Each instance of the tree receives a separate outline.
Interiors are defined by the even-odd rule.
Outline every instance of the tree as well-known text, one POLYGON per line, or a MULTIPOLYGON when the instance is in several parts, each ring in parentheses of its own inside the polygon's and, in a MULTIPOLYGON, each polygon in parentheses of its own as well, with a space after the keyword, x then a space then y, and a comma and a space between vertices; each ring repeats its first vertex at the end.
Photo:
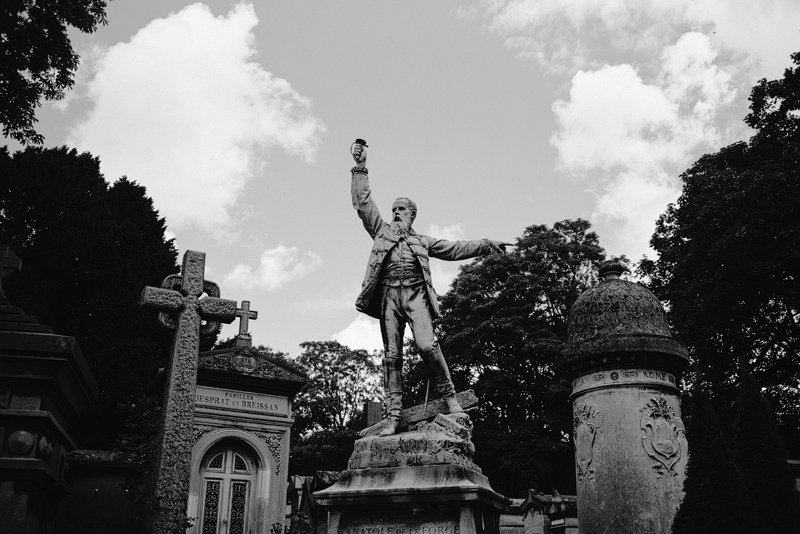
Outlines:
POLYGON ((641 272, 651 278, 653 291, 669 303, 669 318, 679 338, 689 346, 695 369, 707 380, 702 386, 712 389, 722 424, 729 430, 732 421, 738 357, 744 356, 758 382, 765 386, 765 396, 792 454, 800 454, 800 356, 800 227, 796 213, 800 198, 800 53, 792 55, 796 66, 786 70, 781 80, 761 80, 751 92, 751 112, 745 121, 757 130, 749 142, 737 142, 701 158, 682 175, 683 187, 681 196, 659 219, 651 243, 659 259, 640 263, 641 272))
POLYGON ((529 226, 517 241, 517 248, 507 255, 483 257, 462 268, 451 289, 442 299, 441 340, 457 389, 473 388, 481 401, 474 415, 476 459, 497 490, 508 495, 521 495, 533 484, 543 491, 557 488, 563 491, 574 491, 574 477, 572 472, 571 425, 568 384, 553 372, 567 335, 568 310, 580 294, 597 280, 595 267, 604 259, 604 253, 586 220, 557 221, 553 226, 529 226))
MULTIPOLYGON (((99 160, 91 155, 66 148, 44 149, 31 147, 12 156, 5 148, 0 149, 0 231, 23 260, 23 272, 7 278, 4 287, 10 300, 60 333, 76 337, 105 398, 111 405, 147 391, 156 380, 157 370, 167 364, 172 334, 158 325, 154 314, 141 313, 137 303, 144 285, 159 285, 165 276, 177 271, 176 252, 171 240, 166 240, 164 219, 159 217, 143 187, 123 177, 109 187, 99 169, 99 160)), ((115 430, 95 425, 95 430, 115 430)))
POLYGON ((740 370, 740 380, 738 388, 737 413, 735 441, 735 462, 742 474, 744 483, 755 506, 755 512, 764 534, 778 534, 795 530, 800 523, 800 512, 797 505, 797 495, 787 462, 787 454, 768 407, 761 394, 760 388, 744 364, 740 370))
POLYGON ((41 144, 44 138, 32 128, 36 120, 35 111, 41 104, 41 99, 59 100, 74 83, 73 77, 80 59, 74 51, 67 33, 69 25, 85 33, 93 33, 99 24, 106 24, 106 0, 73 0, 69 2, 38 2, 34 0, 6 0, 0 8, 0 121, 3 125, 3 134, 25 144, 41 144))
POLYGON ((692 394, 687 435, 690 451, 684 488, 685 495, 673 524, 672 534, 714 534, 723 532, 727 534, 747 534, 758 532, 751 501, 747 493, 740 473, 734 464, 728 448, 728 442, 723 435, 707 393, 696 391, 692 394))
POLYGON ((371 355, 365 350, 353 350, 335 341, 301 343, 302 352, 295 362, 307 373, 308 381, 295 399, 295 428, 298 434, 322 430, 340 431, 356 423, 366 401, 379 399, 381 391, 378 366, 371 355))
POLYGON ((289 462, 289 474, 294 475, 314 475, 316 471, 341 471, 346 469, 349 458, 353 450, 355 441, 358 437, 357 431, 349 428, 335 430, 331 429, 324 429, 313 432, 305 436, 292 436, 292 443, 289 462))

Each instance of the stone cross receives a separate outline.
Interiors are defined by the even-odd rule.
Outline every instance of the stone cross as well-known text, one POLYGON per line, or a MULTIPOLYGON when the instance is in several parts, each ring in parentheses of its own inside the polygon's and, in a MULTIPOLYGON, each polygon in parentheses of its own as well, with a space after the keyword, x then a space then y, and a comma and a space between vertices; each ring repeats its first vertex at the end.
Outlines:
POLYGON ((241 319, 240 322, 239 334, 249 334, 249 319, 255 320, 258 316, 258 312, 250 310, 250 301, 242 301, 241 308, 236 309, 235 315, 241 319))
POLYGON ((181 276, 171 275, 164 280, 163 287, 145 287, 140 298, 140 306, 154 308, 177 319, 170 323, 176 329, 162 413, 162 427, 154 475, 155 488, 152 532, 163 533, 184 533, 188 525, 186 515, 189 486, 195 395, 201 326, 203 319, 207 324, 230 323, 235 319, 236 301, 218 298, 218 289, 212 292, 217 295, 201 298, 205 288, 217 288, 216 284, 204 281, 205 253, 189 250, 184 255, 181 276))
POLYGON ((259 312, 250 310, 250 301, 242 301, 242 307, 236 310, 235 315, 240 318, 239 332, 236 337, 234 344, 235 348, 248 348, 252 346, 252 338, 248 331, 249 327, 249 320, 251 319, 256 320, 259 312))

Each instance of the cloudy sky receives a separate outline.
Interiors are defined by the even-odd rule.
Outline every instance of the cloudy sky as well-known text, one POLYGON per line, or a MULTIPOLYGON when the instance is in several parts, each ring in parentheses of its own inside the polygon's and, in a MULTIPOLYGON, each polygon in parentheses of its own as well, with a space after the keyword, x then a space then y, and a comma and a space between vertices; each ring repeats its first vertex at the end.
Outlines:
MULTIPOLYGON (((607 0, 247 2, 160 1, 110 2, 107 26, 90 36, 74 35, 73 42, 83 59, 74 91, 64 100, 41 108, 39 125, 49 147, 67 144, 97 155, 109 182, 124 175, 146 186, 182 254, 188 248, 207 252, 207 278, 220 283, 223 297, 250 301, 260 317, 250 325, 255 341, 297 355, 300 341, 336 339, 351 346, 375 349, 381 344, 377 324, 353 309, 371 244, 349 202, 350 143, 361 136, 371 144, 368 163, 375 198, 386 214, 396 196, 409 196, 419 203, 417 230, 437 237, 515 239, 526 226, 579 217, 590 219, 608 252, 636 259, 647 253, 655 219, 680 192, 679 174, 700 155, 750 135, 743 123, 750 88, 759 78, 777 78, 800 46, 800 3, 795 0, 607 0)), ((457 272, 458 263, 434 262, 435 286, 443 294, 457 272)), ((233 335, 237 327, 227 326, 222 335, 233 335)))

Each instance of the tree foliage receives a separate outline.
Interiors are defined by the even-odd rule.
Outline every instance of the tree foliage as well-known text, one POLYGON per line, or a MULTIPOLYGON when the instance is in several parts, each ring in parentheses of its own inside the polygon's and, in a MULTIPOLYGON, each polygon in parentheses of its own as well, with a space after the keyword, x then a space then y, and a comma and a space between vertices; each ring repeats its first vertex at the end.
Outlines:
POLYGON ((686 479, 684 485, 685 496, 673 524, 672 534, 710 534, 723 533, 730 534, 759 532, 753 513, 753 507, 739 471, 735 466, 728 447, 729 441, 724 437, 707 394, 696 390, 691 397, 689 423, 687 429, 687 438, 690 450, 686 479))
POLYGON ((746 367, 740 371, 740 381, 738 389, 736 431, 734 452, 736 464, 742 474, 744 483, 755 506, 755 512, 763 534, 775 534, 794 531, 800 524, 800 512, 797 495, 787 462, 787 454, 768 407, 762 396, 758 385, 746 367))
POLYGON ((23 260, 23 272, 7 278, 4 288, 11 301, 53 328, 56 332, 76 337, 104 395, 112 401, 121 401, 130 395, 143 393, 154 382, 158 368, 166 365, 172 334, 157 325, 155 314, 142 312, 138 305, 139 295, 145 285, 159 285, 165 276, 177 271, 176 252, 171 240, 166 240, 164 219, 159 218, 143 187, 123 177, 109 187, 99 169, 99 160, 91 155, 66 148, 44 149, 30 147, 11 156, 7 149, 0 149, 0 232, 23 260))
POLYGON ((381 394, 379 368, 370 354, 364 350, 353 350, 335 341, 301 343, 302 352, 295 361, 308 376, 308 381, 295 399, 295 431, 299 434, 321 430, 339 432, 357 423, 366 401, 379 399, 381 394))
POLYGON ((106 24, 106 0, 74 0, 67 2, 44 2, 32 0, 5 0, 0 8, 0 121, 3 125, 3 134, 25 144, 41 144, 44 138, 32 127, 36 121, 35 112, 42 99, 53 100, 63 98, 66 89, 71 88, 74 82, 73 77, 80 59, 73 49, 68 34, 68 25, 86 33, 93 33, 99 24, 106 24))
POLYGON ((796 213, 800 197, 800 54, 792 55, 796 66, 786 70, 781 80, 761 80, 751 92, 751 112, 745 121, 757 130, 749 142, 738 142, 702 157, 682 175, 683 189, 680 199, 659 218, 651 243, 659 255, 656 261, 643 261, 641 271, 651 277, 655 293, 669 302, 669 317, 679 338, 689 345, 696 369, 707 381, 703 386, 712 389, 723 424, 733 421, 737 362, 740 355, 745 356, 758 382, 765 386, 765 394, 793 454, 800 454, 800 439, 796 430, 800 425, 800 264, 800 227, 796 213))
POLYGON ((574 485, 569 437, 571 431, 571 413, 568 400, 569 386, 553 372, 566 338, 568 311, 580 293, 596 281, 596 265, 604 259, 604 253, 588 221, 578 219, 558 222, 552 226, 529 226, 517 241, 517 249, 505 255, 483 257, 462 268, 451 289, 442 299, 441 340, 457 389, 473 388, 481 401, 474 416, 475 428, 476 461, 490 478, 495 489, 508 495, 522 495, 532 485, 546 492, 554 488, 568 492, 574 485))
POLYGON ((349 458, 353 450, 355 440, 358 438, 357 431, 349 428, 336 430, 330 429, 322 429, 304 436, 293 436, 289 462, 289 474, 294 475, 314 475, 316 471, 341 471, 346 469, 349 458))

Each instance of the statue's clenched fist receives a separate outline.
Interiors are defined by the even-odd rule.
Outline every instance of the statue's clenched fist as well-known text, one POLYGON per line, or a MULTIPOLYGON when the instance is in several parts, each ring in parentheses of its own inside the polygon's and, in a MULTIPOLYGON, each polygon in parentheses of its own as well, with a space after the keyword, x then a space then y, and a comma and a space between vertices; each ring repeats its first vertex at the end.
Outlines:
POLYGON ((491 253, 496 254, 506 254, 506 247, 515 246, 511 243, 503 242, 494 240, 490 240, 486 239, 487 242, 491 251, 491 253))
POLYGON ((351 154, 357 164, 362 165, 366 164, 367 154, 367 149, 368 145, 366 143, 363 139, 357 139, 351 146, 351 154))

